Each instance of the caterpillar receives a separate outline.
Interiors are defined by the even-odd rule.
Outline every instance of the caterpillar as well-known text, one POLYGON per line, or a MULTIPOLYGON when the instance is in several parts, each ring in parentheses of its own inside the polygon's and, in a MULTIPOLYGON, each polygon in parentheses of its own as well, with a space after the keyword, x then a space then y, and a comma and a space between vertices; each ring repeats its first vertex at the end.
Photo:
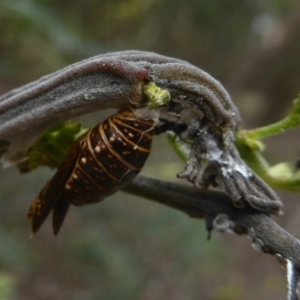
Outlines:
POLYGON ((27 214, 27 218, 31 221, 32 233, 36 233, 52 210, 52 222, 54 235, 57 235, 59 231, 71 204, 79 206, 98 202, 119 190, 131 181, 141 170, 150 153, 155 123, 154 119, 145 119, 137 118, 134 112, 130 109, 124 109, 109 117, 89 131, 73 145, 53 177, 46 185, 32 203, 27 214))

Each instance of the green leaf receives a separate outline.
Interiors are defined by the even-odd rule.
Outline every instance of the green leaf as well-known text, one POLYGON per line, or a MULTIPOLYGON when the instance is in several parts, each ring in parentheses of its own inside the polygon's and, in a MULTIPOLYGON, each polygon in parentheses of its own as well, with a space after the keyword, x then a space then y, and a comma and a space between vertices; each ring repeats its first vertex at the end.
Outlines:
POLYGON ((81 123, 73 123, 69 121, 65 121, 67 122, 60 123, 52 127, 43 133, 30 148, 28 152, 28 160, 24 163, 19 164, 19 167, 22 172, 28 172, 42 165, 53 167, 57 167, 62 161, 66 155, 70 148, 79 137, 87 131, 87 129, 82 129, 81 123))

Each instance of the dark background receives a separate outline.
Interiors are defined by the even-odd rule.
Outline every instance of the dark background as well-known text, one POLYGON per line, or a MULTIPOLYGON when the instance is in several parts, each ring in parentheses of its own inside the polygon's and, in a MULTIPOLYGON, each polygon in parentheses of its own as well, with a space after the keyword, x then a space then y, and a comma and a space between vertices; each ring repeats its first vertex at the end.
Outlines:
MULTIPOLYGON (((207 241, 203 220, 193 220, 181 213, 157 204, 119 192, 100 204, 81 208, 72 208, 58 238, 53 237, 49 220, 34 238, 30 239, 30 226, 25 217, 29 205, 54 171, 41 168, 27 175, 20 175, 15 168, 0 170, 0 299, 42 300, 55 299, 87 300, 106 299, 116 300, 131 299, 166 299, 170 300, 195 299, 233 300, 246 299, 285 299, 285 274, 273 257, 254 251, 245 237, 213 233, 213 240, 207 241)), ((111 51, 134 49, 152 51, 190 61, 220 80, 231 94, 243 117, 243 127, 248 128, 264 125, 277 120, 287 114, 300 88, 300 6, 298 0, 230 0, 222 1, 200 0, 105 0, 101 1, 93 0, 0 0, 0 94, 84 58, 111 51)), ((145 168, 145 173, 174 181, 183 164, 172 152, 164 136, 155 139, 151 156, 145 168)), ((287 134, 269 139, 265 155, 273 164, 283 160, 296 161, 299 149, 299 129, 287 134)), ((275 220, 300 239, 299 222, 300 208, 298 196, 280 192, 285 205, 285 215, 275 220)), ((91 126, 101 121, 109 112, 101 112, 80 119, 91 126)))

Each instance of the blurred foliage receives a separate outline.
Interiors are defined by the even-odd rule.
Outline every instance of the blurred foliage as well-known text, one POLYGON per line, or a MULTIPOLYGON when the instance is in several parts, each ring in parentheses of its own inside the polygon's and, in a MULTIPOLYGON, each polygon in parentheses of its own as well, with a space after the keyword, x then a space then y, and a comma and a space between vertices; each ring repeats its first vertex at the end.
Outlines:
MULTIPOLYGON (((20 176, 16 169, 0 170, 0 225, 0 299, 44 300, 49 299, 93 300, 98 299, 175 299, 283 299, 285 295, 285 279, 274 259, 252 251, 247 240, 226 235, 224 240, 214 234, 211 241, 207 241, 203 222, 191 219, 179 212, 119 192, 98 205, 72 209, 58 238, 52 237, 49 221, 33 239, 29 240, 30 229, 25 217, 30 202, 37 194, 53 173, 42 168, 25 176, 20 176)), ((188 60, 209 72, 224 83, 241 109, 244 123, 256 126, 255 121, 260 117, 267 125, 270 119, 285 113, 299 89, 299 63, 298 38, 293 37, 292 26, 300 15, 298 0, 231 0, 221 1, 199 0, 85 0, 0 0, 0 93, 6 91, 89 56, 116 50, 136 49, 152 51, 188 60), (274 87, 274 94, 266 93, 253 84, 253 79, 263 86, 274 87)), ((168 179, 175 180, 175 175, 183 166, 163 136, 155 139, 151 156, 145 168, 145 172, 168 179)), ((282 140, 270 141, 267 154, 275 159, 281 155, 290 160, 298 146, 298 132, 282 140)), ((297 206, 289 206, 289 195, 285 195, 285 209, 289 217, 281 221, 299 237, 297 206)), ((104 119, 103 112, 81 118, 91 126, 104 119)))
POLYGON ((3 300, 12 300, 13 298, 14 282, 11 276, 9 276, 3 273, 0 273, 0 299, 3 300))

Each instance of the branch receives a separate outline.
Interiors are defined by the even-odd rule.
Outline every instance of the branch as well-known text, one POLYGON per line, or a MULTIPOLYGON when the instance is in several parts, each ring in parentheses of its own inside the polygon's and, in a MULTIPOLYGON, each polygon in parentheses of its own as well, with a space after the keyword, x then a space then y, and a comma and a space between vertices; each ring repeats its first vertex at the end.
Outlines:
POLYGON ((123 191, 160 203, 187 213, 190 217, 197 218, 205 218, 208 231, 215 229, 221 231, 227 230, 232 231, 238 234, 245 234, 250 237, 255 248, 269 254, 275 255, 286 265, 288 276, 289 299, 298 299, 296 291, 297 284, 300 271, 300 241, 286 231, 273 221, 270 217, 255 210, 249 207, 238 208, 233 205, 231 199, 226 194, 216 191, 209 191, 202 193, 197 189, 192 187, 176 183, 163 181, 158 179, 143 175, 139 175, 134 181, 123 189, 123 191), (290 273, 295 274, 289 278, 290 273))

